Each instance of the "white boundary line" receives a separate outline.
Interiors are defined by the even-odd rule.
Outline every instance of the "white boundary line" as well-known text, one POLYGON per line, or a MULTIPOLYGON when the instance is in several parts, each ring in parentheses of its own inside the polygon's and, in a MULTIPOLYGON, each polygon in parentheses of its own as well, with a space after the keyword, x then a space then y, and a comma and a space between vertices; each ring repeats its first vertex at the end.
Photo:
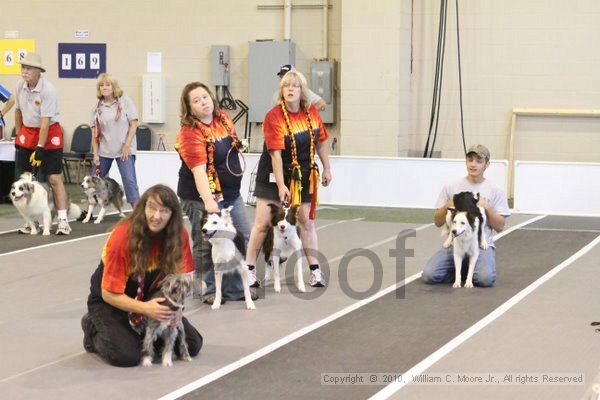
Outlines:
MULTIPOLYGON (((250 354, 203 377, 161 397, 157 400, 174 400, 230 373, 266 355, 291 342, 335 320, 415 280, 421 276, 421 272, 419 272, 378 292, 371 296, 355 303, 329 316, 290 334, 250 354)), ((369 249, 380 245, 395 239, 399 236, 397 234, 365 247, 364 249, 369 249)), ((434 224, 426 224, 413 229, 419 231, 432 226, 434 224)), ((334 258, 329 261, 331 263, 337 261, 345 256, 341 255, 334 258)))
POLYGON ((86 353, 86 351, 82 351, 66 356, 54 361, 26 370, 14 375, 0 379, 0 383, 3 383, 7 381, 21 376, 26 375, 37 370, 50 366, 75 357, 86 353))
MULTIPOLYGON (((0 383, 29 374, 30 373, 55 364, 68 359, 86 353, 84 351, 72 354, 51 362, 38 366, 11 376, 0 379, 0 383)), ((83 240, 89 238, 101 236, 110 234, 107 233, 84 237, 62 242, 53 243, 26 249, 19 250, 9 253, 0 254, 0 256, 18 253, 25 251, 42 248, 58 244, 67 243, 83 240)), ((397 235, 378 242, 374 243, 367 247, 367 249, 376 247, 397 237, 397 235)), ((357 218, 355 219, 338 221, 334 223, 321 227, 321 229, 329 226, 347 222, 359 221, 365 218, 357 218)), ((420 277, 420 273, 410 277, 403 282, 403 284, 407 284, 409 279, 411 281, 420 277)), ((379 297, 380 297, 392 290, 393 290, 393 286, 384 290, 388 291, 371 300, 372 301, 379 297)), ((188 316, 197 312, 202 308, 198 308, 184 315, 188 316)), ((415 229, 417 231, 421 230, 433 224, 428 224, 430 225, 421 226, 415 229)), ((342 258, 343 256, 338 256, 328 262, 334 262, 342 258)), ((263 354, 267 354, 275 349, 284 345, 286 343, 283 343, 269 351, 268 351, 263 354)), ((252 361, 252 359, 228 372, 230 372, 252 361)), ((210 382, 210 381, 204 383, 198 387, 202 386, 210 382)), ((219 376, 212 379, 211 381, 216 379, 221 376, 219 376)), ((188 392, 195 389, 195 388, 188 390, 188 392)), ((323 323, 323 325, 328 322, 328 321, 323 323)), ((359 305, 355 308, 361 307, 359 305)), ((316 327, 310 330, 312 330, 316 329, 316 327)), ((295 340, 293 338, 289 341, 295 340)), ((306 333, 310 332, 309 329, 306 333)), ((303 336, 302 334, 297 337, 303 336)), ((214 373, 221 371, 219 370, 214 373)), ((340 318, 338 317, 332 319, 340 318)), ((373 295, 377 296, 378 294, 373 295)), ((364 301, 369 299, 365 299, 364 301)), ((286 339, 284 338, 280 340, 286 339)), ((253 356, 251 355, 247 357, 253 356)), ((184 389, 182 388, 178 390, 184 389)))
POLYGON ((571 229, 549 228, 523 228, 523 230, 534 231, 548 231, 565 232, 569 232, 588 233, 600 233, 600 230, 588 229, 571 229))
POLYGON ((109 235, 112 232, 103 233, 89 236, 87 236, 58 242, 50 243, 43 245, 22 249, 0 254, 0 257, 16 254, 23 252, 40 249, 53 246, 66 244, 93 238, 109 235))
POLYGON ((361 217, 362 218, 358 218, 347 220, 341 220, 328 224, 321 226, 316 228, 317 231, 333 226, 338 225, 343 223, 352 222, 358 222, 366 219, 361 217))
MULTIPOLYGON (((16 232, 21 228, 16 228, 14 229, 4 231, 0 231, 0 235, 2 234, 16 232)), ((105 216, 109 215, 113 215, 118 214, 118 211, 114 211, 110 212, 106 212, 105 216)), ((128 210, 123 210, 124 213, 128 213, 132 211, 131 209, 126 209, 128 210)), ((70 219, 69 222, 77 222, 76 219, 70 219)), ((57 224, 58 223, 55 222, 51 223, 51 227, 52 226, 57 224)))
MULTIPOLYGON (((61 241, 28 248, 5 253, 0 253, 0 257, 8 255, 17 254, 22 252, 34 250, 62 244, 71 243, 82 240, 104 236, 111 234, 109 232, 99 234, 77 238, 70 240, 61 241)), ((342 220, 329 224, 317 228, 317 230, 321 230, 332 226, 348 222, 357 222, 365 219, 363 218, 356 218, 349 220, 342 220)), ((12 231, 5 231, 8 232, 14 232, 12 231)), ((0 232, 1 235, 4 232, 0 232)))
MULTIPOLYGON (((600 242, 600 236, 597 236, 593 241, 589 243, 567 259, 552 269, 515 295, 482 319, 467 329, 426 358, 403 374, 408 379, 388 385, 369 399, 374 400, 386 399, 397 392, 412 380, 411 378, 420 374, 444 357, 456 348, 506 312, 535 290, 578 259, 587 253, 600 242)), ((524 224, 530 223, 543 218, 543 217, 528 221, 524 224)))
POLYGON ((525 221, 521 223, 511 227, 501 232, 494 236, 494 241, 514 231, 532 223, 542 219, 546 217, 546 215, 541 215, 536 217, 535 217, 525 221))

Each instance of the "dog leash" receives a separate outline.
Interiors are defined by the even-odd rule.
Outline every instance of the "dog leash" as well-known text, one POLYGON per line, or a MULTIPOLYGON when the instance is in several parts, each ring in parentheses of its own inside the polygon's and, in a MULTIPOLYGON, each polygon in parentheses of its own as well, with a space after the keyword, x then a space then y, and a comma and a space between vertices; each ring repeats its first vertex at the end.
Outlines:
POLYGON ((226 165, 228 172, 237 177, 243 176, 244 173, 246 169, 247 164, 242 152, 240 152, 238 148, 234 146, 232 146, 228 151, 226 157, 226 165), (231 170, 229 163, 229 158, 231 151, 235 148, 238 153, 238 155, 241 159, 243 166, 241 167, 241 171, 240 173, 236 173, 231 170))

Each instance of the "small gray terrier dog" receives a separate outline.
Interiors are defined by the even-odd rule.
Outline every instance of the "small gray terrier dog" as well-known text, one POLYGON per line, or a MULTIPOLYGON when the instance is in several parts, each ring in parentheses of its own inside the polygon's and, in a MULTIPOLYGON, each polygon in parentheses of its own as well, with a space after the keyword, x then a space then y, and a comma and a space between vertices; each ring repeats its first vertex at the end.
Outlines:
MULTIPOLYGON (((162 337, 164 344, 162 352, 162 366, 172 366, 172 360, 173 352, 177 339, 179 339, 178 354, 185 361, 191 361, 186 339, 183 323, 180 319, 175 327, 171 326, 171 321, 163 322, 147 318, 145 318, 146 325, 145 334, 142 347, 142 366, 151 366, 155 352, 155 340, 162 337)), ((159 288, 160 290, 153 294, 151 298, 156 298, 161 297, 167 299, 161 304, 169 306, 173 311, 183 309, 185 298, 191 293, 192 283, 192 277, 188 274, 169 274, 161 282, 159 288)))

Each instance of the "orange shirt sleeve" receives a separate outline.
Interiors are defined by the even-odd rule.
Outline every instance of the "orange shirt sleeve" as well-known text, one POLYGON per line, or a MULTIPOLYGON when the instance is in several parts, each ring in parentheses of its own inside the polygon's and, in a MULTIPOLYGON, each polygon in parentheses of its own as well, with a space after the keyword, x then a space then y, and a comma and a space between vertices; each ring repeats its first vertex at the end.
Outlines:
POLYGON ((194 271, 194 263, 191 251, 190 242, 189 238, 188 233, 185 229, 182 229, 182 264, 181 273, 189 273, 194 271))
POLYGON ((281 111, 278 112, 277 106, 268 112, 263 123, 263 133, 267 150, 285 150, 285 141, 284 139, 287 132, 287 126, 281 111))
POLYGON ((200 130, 194 127, 184 125, 178 134, 176 139, 175 148, 178 152, 185 163, 190 170, 197 166, 202 165, 207 163, 206 142, 200 130))
POLYGON ((130 262, 128 254, 128 250, 129 242, 127 236, 127 224, 121 223, 113 230, 106 243, 103 250, 102 257, 104 268, 101 287, 106 290, 117 294, 124 293, 129 274, 130 262))
POLYGON ((319 135, 318 142, 320 143, 326 141, 328 137, 328 134, 323 122, 318 111, 314 105, 311 105, 309 108, 310 118, 311 116, 311 121, 318 121, 319 135))

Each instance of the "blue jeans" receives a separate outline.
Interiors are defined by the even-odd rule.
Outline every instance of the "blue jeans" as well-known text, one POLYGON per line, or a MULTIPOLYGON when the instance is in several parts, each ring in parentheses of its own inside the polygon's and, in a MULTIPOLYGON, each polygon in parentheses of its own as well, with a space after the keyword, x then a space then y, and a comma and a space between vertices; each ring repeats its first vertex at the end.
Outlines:
MULTIPOLYGON (((207 288, 203 294, 203 300, 215 293, 214 272, 211 251, 211 245, 203 240, 202 235, 202 213, 205 208, 203 201, 187 200, 182 199, 181 202, 183 210, 188 217, 192 227, 193 254, 196 276, 201 277, 205 281, 207 288)), ((222 209, 233 205, 231 216, 235 227, 243 236, 247 247, 250 234, 250 226, 247 219, 245 211, 245 206, 242 197, 238 196, 236 199, 220 202, 218 206, 222 209)), ((224 274, 222 282, 222 294, 224 299, 231 300, 243 300, 244 296, 243 284, 239 273, 235 272, 230 274, 224 274)))
MULTIPOLYGON (((447 283, 454 282, 455 278, 455 271, 453 251, 453 246, 446 249, 443 248, 436 252, 428 261, 423 269, 422 278, 424 282, 430 284, 447 283)), ((477 261, 475 265, 473 277, 473 284, 476 286, 489 287, 494 285, 496 278, 495 248, 490 247, 486 250, 481 250, 477 261)), ((468 262, 468 258, 463 259, 463 266, 468 262)))
POLYGON ((113 160, 116 160, 123 184, 123 186, 127 200, 131 204, 135 204, 139 198, 139 191, 136 177, 135 164, 135 155, 131 155, 123 162, 120 157, 114 158, 116 159, 110 158, 100 157, 100 176, 103 177, 107 175, 111 167, 113 160))

